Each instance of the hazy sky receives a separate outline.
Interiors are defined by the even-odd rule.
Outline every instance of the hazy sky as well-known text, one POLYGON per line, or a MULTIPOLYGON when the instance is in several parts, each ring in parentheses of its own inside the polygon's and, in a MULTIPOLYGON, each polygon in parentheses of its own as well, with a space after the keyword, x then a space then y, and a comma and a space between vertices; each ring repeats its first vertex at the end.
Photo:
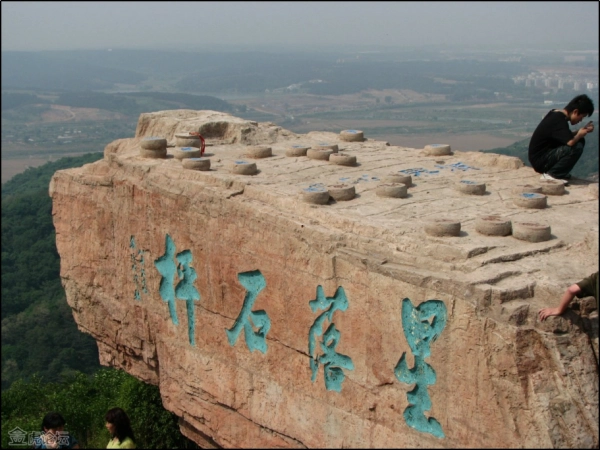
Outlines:
POLYGON ((1 1, 1 50, 41 50, 127 48, 205 48, 212 44, 248 46, 268 44, 314 46, 347 44, 361 46, 377 45, 406 46, 437 45, 529 48, 544 45, 557 48, 567 44, 580 44, 582 49, 599 49, 598 1, 579 2, 275 2, 50 2, 1 1))

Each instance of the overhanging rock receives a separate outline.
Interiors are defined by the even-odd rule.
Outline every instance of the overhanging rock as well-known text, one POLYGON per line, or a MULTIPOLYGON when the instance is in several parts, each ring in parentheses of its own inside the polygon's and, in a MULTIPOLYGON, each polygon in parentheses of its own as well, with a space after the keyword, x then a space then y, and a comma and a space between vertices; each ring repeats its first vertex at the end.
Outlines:
POLYGON ((443 157, 372 140, 345 142, 336 133, 314 132, 299 136, 272 124, 252 122, 213 111, 184 110, 142 114, 135 137, 108 144, 103 161, 55 173, 50 186, 63 285, 78 326, 97 340, 102 364, 124 369, 141 380, 159 385, 164 406, 181 418, 181 431, 204 447, 426 448, 449 447, 598 447, 598 318, 593 303, 573 303, 580 309, 542 323, 535 319, 540 307, 555 305, 566 287, 598 269, 598 201, 586 181, 574 182, 562 196, 548 196, 545 209, 531 209, 515 204, 515 196, 539 183, 539 176, 515 157, 456 151, 443 157), (176 133, 200 132, 206 139, 210 170, 186 170, 178 158, 141 158, 139 143, 144 137, 159 136, 172 143, 176 133), (478 232, 475 225, 483 215, 552 229, 537 242, 478 232), (290 146, 326 148, 330 143, 358 161, 351 167, 303 156, 285 157, 290 146), (403 198, 377 196, 376 189, 390 174, 411 174, 412 182, 403 198), (326 191, 329 186, 354 186, 352 199, 315 204, 305 202, 302 193, 326 191), (484 195, 468 195, 455 188, 459 182, 485 183, 484 195), (256 175, 233 175, 231 166, 242 161, 256 163, 256 175), (247 151, 250 146, 269 145, 271 157, 248 159, 247 151), (437 236, 426 233, 427 226, 439 227, 437 236))

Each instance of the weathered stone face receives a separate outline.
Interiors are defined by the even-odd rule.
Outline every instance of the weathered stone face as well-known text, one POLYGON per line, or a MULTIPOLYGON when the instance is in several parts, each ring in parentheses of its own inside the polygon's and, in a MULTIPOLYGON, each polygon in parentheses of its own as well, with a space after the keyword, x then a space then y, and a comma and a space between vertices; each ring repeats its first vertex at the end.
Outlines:
POLYGON ((135 138, 116 141, 106 147, 104 160, 76 169, 57 171, 50 186, 63 283, 78 326, 97 340, 102 364, 121 368, 144 381, 159 385, 165 407, 180 416, 183 433, 206 447, 412 447, 598 447, 598 313, 580 316, 573 311, 540 324, 536 319, 538 308, 557 304, 565 287, 598 270, 598 202, 586 184, 572 184, 564 196, 549 197, 547 209, 521 209, 512 202, 516 185, 536 183, 540 177, 514 157, 458 152, 440 157, 375 141, 343 142, 335 133, 310 133, 302 137, 270 124, 250 122, 216 112, 166 111, 141 116, 135 138), (176 132, 207 131, 206 157, 211 159, 210 171, 185 170, 178 159, 142 159, 139 144, 144 136, 160 136, 172 143, 176 132), (541 242, 520 241, 511 236, 487 236, 475 231, 475 218, 487 215, 551 225, 552 239, 541 242), (308 158, 284 156, 290 145, 317 145, 333 142, 358 159, 359 167, 346 167, 308 158), (302 202, 301 193, 307 186, 354 184, 357 196, 351 200, 318 205, 302 202), (231 174, 229 164, 244 157, 247 145, 269 144, 274 156, 255 160, 259 173, 253 176, 231 174), (376 186, 393 171, 414 176, 406 198, 377 197, 376 186), (462 223, 459 236, 432 237, 424 233, 424 224, 432 218, 451 218, 462 223), (486 184, 486 194, 470 196, 455 190, 456 182, 465 178, 486 184))

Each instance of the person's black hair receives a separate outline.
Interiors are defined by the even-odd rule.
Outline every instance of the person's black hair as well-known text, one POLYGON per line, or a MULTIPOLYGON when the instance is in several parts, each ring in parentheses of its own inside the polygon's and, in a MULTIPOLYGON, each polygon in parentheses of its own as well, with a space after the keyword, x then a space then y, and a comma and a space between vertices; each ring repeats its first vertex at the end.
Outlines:
POLYGON ((65 425, 65 420, 62 415, 57 412, 49 412, 44 416, 42 423, 42 430, 51 429, 55 429, 65 425))
POLYGON ((113 437, 117 437, 120 442, 122 442, 128 437, 135 442, 135 439, 133 431, 131 427, 130 421, 127 415, 123 409, 117 407, 111 409, 106 413, 105 417, 105 421, 110 423, 115 426, 113 437))
POLYGON ((581 94, 572 99, 564 108, 568 113, 570 113, 577 109, 579 113, 587 116, 591 116, 594 111, 594 105, 592 100, 585 94, 581 94))

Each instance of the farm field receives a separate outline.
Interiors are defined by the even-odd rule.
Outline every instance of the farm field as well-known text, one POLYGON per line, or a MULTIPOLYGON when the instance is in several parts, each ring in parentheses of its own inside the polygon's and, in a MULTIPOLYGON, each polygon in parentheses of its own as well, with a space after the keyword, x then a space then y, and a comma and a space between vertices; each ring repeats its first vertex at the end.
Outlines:
MULTIPOLYGON (((244 112, 232 113, 249 120, 274 123, 295 133, 304 134, 313 131, 326 131, 337 133, 346 129, 361 129, 367 138, 386 141, 393 145, 419 149, 429 144, 450 144, 453 150, 474 151, 503 148, 528 138, 539 121, 552 106, 538 102, 517 101, 508 99, 494 102, 450 102, 440 95, 421 94, 406 90, 370 90, 354 94, 337 96, 271 93, 226 99, 231 105, 243 106, 244 112)), ((106 145, 116 139, 130 137, 134 134, 138 115, 134 114, 125 115, 96 108, 81 108, 58 105, 34 105, 3 114, 2 169, 2 184, 29 167, 35 167, 62 157, 102 151, 106 145)), ((150 102, 147 106, 149 111, 160 109, 161 105, 150 102)))
POLYGON ((261 121, 271 121, 296 133, 302 134, 312 131, 328 131, 336 133, 345 129, 359 129, 365 132, 365 137, 388 141, 392 145, 420 148, 434 141, 448 143, 466 151, 484 150, 506 146, 530 136, 538 122, 551 107, 540 102, 521 102, 510 100, 485 103, 451 102, 440 96, 418 94, 410 91, 371 91, 342 96, 287 95, 264 95, 259 98, 229 99, 231 103, 243 102, 250 108, 246 118, 261 121))
MULTIPOLYGON (((450 144, 453 150, 466 151, 473 151, 491 149, 510 145, 517 140, 509 137, 500 137, 488 134, 470 133, 458 134, 433 133, 425 135, 374 135, 366 134, 367 138, 386 141, 393 145, 412 148, 422 148, 426 145, 437 143, 450 144)), ((14 176, 24 171, 30 167, 37 167, 65 156, 75 156, 96 151, 102 151, 102 148, 87 151, 62 153, 50 150, 36 149, 34 154, 29 155, 23 150, 23 157, 20 157, 13 152, 10 159, 2 159, 1 170, 1 183, 4 183, 14 176)), ((337 123, 323 124, 339 130, 352 128, 347 126, 334 127, 341 124, 337 123)), ((312 128, 307 128, 303 133, 325 129, 317 126, 312 128)), ((361 124, 354 123, 355 128, 359 128, 361 124)), ((301 131, 292 130, 296 133, 301 131)))
POLYGON ((87 150, 87 151, 63 153, 57 152, 49 152, 45 155, 43 151, 36 151, 35 156, 34 154, 21 157, 16 156, 11 159, 2 159, 1 166, 1 183, 3 184, 16 175, 23 172, 30 167, 38 167, 49 162, 54 161, 69 156, 77 156, 102 150, 87 150))
POLYGON ((37 167, 42 165, 50 161, 49 159, 45 158, 29 158, 25 159, 7 160, 2 160, 1 169, 1 183, 3 184, 14 176, 24 171, 30 167, 37 167))

